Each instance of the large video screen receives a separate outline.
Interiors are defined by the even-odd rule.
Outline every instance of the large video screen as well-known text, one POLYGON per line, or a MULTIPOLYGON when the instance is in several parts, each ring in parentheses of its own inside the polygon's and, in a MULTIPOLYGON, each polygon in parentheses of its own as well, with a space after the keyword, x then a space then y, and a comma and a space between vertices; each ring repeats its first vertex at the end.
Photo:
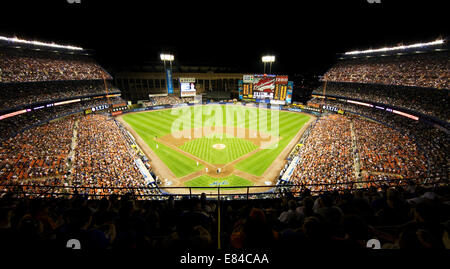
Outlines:
POLYGON ((195 78, 180 78, 180 93, 181 97, 187 97, 194 96, 196 95, 196 91, 195 78))
POLYGON ((274 95, 275 85, 275 77, 273 76, 259 76, 255 75, 253 79, 253 98, 262 99, 266 98, 273 99, 274 95))
POLYGON ((293 84, 292 86, 292 82, 288 81, 288 75, 271 75, 267 74, 261 75, 256 74, 254 75, 244 75, 243 79, 239 85, 239 98, 242 100, 253 100, 257 102, 270 100, 271 103, 291 103, 293 84))

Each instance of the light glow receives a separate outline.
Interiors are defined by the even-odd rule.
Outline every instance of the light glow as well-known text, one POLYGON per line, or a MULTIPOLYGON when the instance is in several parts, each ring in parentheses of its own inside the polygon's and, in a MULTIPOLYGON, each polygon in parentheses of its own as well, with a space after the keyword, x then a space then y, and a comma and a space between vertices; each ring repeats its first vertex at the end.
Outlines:
POLYGON ((160 54, 160 59, 163 61, 174 61, 174 55, 168 54, 160 54))
POLYGON ((411 119, 416 120, 416 121, 420 119, 416 116, 403 112, 395 110, 392 110, 393 113, 406 117, 410 118, 411 119))
POLYGON ((54 106, 56 106, 68 104, 72 103, 79 102, 82 100, 80 99, 74 99, 70 100, 64 101, 54 103, 54 106))
POLYGON ((262 62, 266 63, 267 62, 275 62, 275 56, 263 56, 262 58, 262 62))
POLYGON ((83 50, 83 48, 69 45, 62 45, 53 43, 49 43, 33 40, 35 41, 32 41, 21 39, 14 37, 15 38, 10 38, 2 36, 0 36, 0 40, 3 40, 9 42, 17 43, 34 45, 38 46, 42 46, 55 48, 59 48, 73 50, 83 50))
POLYGON ((418 43, 410 45, 402 45, 394 47, 387 47, 376 49, 370 49, 361 51, 355 50, 357 51, 351 51, 343 53, 346 55, 365 54, 369 53, 382 52, 398 50, 403 50, 412 48, 416 48, 428 46, 439 45, 444 43, 444 39, 439 39, 434 41, 425 43, 418 43))
POLYGON ((361 105, 369 107, 373 107, 373 105, 371 104, 360 102, 351 100, 347 100, 348 103, 352 103, 354 104, 361 105))
POLYGON ((2 115, 0 115, 0 120, 1 120, 14 116, 28 112, 27 111, 26 109, 22 109, 24 110, 21 110, 14 112, 2 115))

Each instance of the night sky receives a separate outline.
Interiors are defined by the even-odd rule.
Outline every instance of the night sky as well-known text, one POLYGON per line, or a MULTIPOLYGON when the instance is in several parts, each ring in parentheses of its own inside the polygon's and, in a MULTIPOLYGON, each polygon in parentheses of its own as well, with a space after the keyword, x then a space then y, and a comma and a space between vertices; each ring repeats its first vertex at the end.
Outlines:
POLYGON ((382 4, 369 4, 366 0, 344 1, 291 1, 279 0, 271 2, 253 1, 134 1, 129 0, 111 1, 81 0, 81 4, 69 4, 67 0, 39 1, 2 0, 0 21, 0 35, 70 44, 95 50, 97 60, 106 67, 119 70, 128 65, 159 61, 159 52, 169 51, 175 54, 176 65, 206 65, 235 67, 245 72, 262 73, 261 55, 271 53, 277 57, 272 69, 276 73, 304 73, 323 74, 336 59, 336 53, 357 49, 372 48, 403 42, 407 44, 419 41, 429 41, 448 36, 445 1, 393 1, 381 0, 382 4))

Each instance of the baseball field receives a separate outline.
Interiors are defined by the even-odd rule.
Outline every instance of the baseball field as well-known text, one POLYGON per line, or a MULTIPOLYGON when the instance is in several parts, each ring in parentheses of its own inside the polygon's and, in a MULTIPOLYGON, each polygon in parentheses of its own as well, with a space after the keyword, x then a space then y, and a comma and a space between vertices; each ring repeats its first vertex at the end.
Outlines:
POLYGON ((280 171, 284 166, 284 158, 296 144, 300 136, 302 128, 312 117, 305 114, 235 105, 209 105, 207 106, 191 106, 169 109, 126 114, 118 118, 136 138, 137 142, 149 156, 154 171, 167 185, 192 187, 241 186, 264 185, 274 184, 273 180, 278 176, 280 171))

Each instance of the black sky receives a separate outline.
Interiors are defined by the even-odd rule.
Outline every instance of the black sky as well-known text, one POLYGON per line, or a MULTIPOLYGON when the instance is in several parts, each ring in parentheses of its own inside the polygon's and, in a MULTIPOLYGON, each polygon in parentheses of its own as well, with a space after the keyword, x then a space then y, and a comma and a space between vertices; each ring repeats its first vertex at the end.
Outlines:
POLYGON ((381 0, 382 4, 369 4, 367 0, 339 1, 288 1, 284 0, 270 1, 140 1, 131 0, 109 1, 81 0, 81 4, 69 4, 67 0, 37 1, 4 0, 1 4, 0 35, 21 37, 74 45, 95 50, 97 59, 105 66, 119 69, 131 63, 155 62, 159 60, 159 52, 168 50, 174 53, 178 64, 193 65, 207 65, 239 67, 246 72, 262 72, 261 56, 266 53, 273 53, 278 61, 272 66, 275 73, 295 73, 310 72, 321 74, 326 71, 335 59, 335 54, 350 50, 421 41, 428 41, 448 36, 445 1, 393 1, 381 0))

